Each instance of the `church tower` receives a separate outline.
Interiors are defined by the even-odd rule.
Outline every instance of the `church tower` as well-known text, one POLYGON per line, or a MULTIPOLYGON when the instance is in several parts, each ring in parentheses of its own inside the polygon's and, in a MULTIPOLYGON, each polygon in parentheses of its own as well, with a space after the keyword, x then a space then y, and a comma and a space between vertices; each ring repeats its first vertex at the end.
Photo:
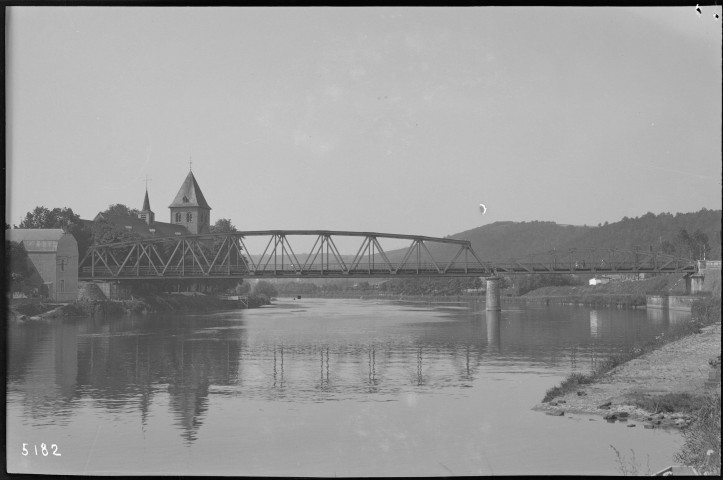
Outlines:
POLYGON ((138 218, 146 222, 149 226, 153 225, 155 220, 154 216, 154 212, 151 210, 148 193, 147 188, 146 191, 142 209, 138 214, 138 218))
POLYGON ((185 226, 191 234, 196 234, 209 233, 210 229, 210 212, 211 208, 206 201, 196 180, 192 172, 190 170, 172 203, 169 207, 171 220, 170 223, 185 226))

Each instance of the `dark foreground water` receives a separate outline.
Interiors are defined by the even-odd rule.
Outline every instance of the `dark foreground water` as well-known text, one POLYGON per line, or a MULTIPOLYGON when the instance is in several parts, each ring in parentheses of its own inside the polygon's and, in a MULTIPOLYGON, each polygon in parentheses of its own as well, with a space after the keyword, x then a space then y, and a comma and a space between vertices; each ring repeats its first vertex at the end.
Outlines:
POLYGON ((56 323, 11 325, 8 332, 7 423, 7 469, 12 472, 75 474, 137 474, 285 476, 426 476, 514 474, 619 474, 612 446, 637 463, 643 472, 668 467, 683 441, 678 434, 660 430, 645 430, 582 415, 553 417, 530 409, 571 371, 585 372, 610 354, 661 333, 687 315, 640 310, 593 310, 575 307, 509 308, 496 315, 479 310, 479 306, 406 304, 370 300, 282 299, 273 307, 208 315, 68 320, 56 323))

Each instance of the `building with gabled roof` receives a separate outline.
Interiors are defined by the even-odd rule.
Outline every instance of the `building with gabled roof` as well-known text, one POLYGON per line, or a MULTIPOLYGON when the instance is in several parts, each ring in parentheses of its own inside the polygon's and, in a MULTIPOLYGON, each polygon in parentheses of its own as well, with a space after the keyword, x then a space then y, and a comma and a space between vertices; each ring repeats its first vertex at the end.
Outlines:
POLYGON ((209 233, 210 229, 210 212, 211 208, 206 201, 204 196, 192 172, 190 170, 173 201, 169 206, 170 214, 170 222, 175 225, 183 225, 191 234, 209 233))
POLYGON ((26 283, 43 295, 54 301, 65 302, 74 301, 78 294, 78 245, 74 236, 61 229, 7 229, 6 234, 6 240, 21 243, 27 252, 31 273, 26 283))

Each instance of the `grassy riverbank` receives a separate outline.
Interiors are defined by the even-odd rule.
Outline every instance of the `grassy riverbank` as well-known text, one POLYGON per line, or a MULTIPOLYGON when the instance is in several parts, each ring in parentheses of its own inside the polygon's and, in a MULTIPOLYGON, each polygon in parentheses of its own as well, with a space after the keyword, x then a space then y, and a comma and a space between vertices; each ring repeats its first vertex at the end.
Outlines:
MULTIPOLYGON (((643 344, 637 345, 625 352, 613 356, 602 362, 589 374, 574 373, 569 376, 559 385, 548 390, 542 401, 548 402, 555 398, 577 390, 580 386, 597 382, 606 374, 618 366, 658 349, 664 345, 690 335, 700 333, 703 327, 721 322, 721 307, 720 298, 703 298, 694 303, 690 321, 675 326, 668 331, 643 344)), ((684 408, 690 401, 681 398, 681 405, 671 405, 666 408, 670 411, 674 411, 678 408, 684 408)), ((669 404, 672 400, 666 399, 669 404)))
POLYGON ((519 298, 527 301, 575 305, 581 305, 593 307, 616 307, 623 308, 642 307, 646 305, 646 294, 664 292, 675 295, 685 295, 686 287, 683 274, 670 274, 635 281, 613 282, 601 285, 554 286, 542 287, 527 293, 519 298))
POLYGON ((720 475, 720 394, 721 310, 720 297, 699 300, 694 304, 691 320, 672 329, 647 343, 633 347, 630 351, 610 358, 589 374, 572 374, 559 385, 548 390, 541 404, 536 409, 554 411, 560 414, 577 412, 604 415, 612 421, 623 416, 645 423, 646 428, 677 427, 682 429, 685 443, 675 458, 676 462, 720 475))

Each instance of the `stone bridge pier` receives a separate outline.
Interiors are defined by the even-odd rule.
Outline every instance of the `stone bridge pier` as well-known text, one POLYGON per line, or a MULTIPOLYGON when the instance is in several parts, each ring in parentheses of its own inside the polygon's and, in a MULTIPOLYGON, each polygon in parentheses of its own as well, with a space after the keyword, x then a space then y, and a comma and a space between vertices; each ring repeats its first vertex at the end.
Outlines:
POLYGON ((496 276, 491 276, 486 279, 486 311, 501 311, 500 292, 500 277, 496 276))

